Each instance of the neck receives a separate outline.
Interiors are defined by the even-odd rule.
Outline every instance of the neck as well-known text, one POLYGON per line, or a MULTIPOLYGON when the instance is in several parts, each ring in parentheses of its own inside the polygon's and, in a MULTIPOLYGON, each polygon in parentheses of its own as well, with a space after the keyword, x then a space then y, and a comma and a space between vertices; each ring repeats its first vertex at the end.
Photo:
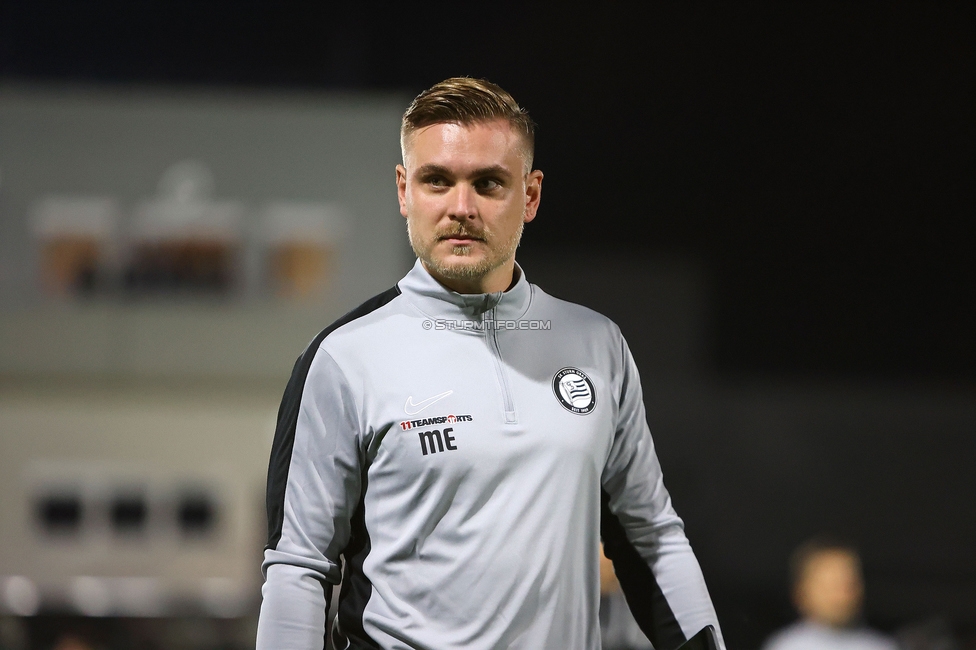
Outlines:
POLYGON ((509 290, 518 281, 519 276, 516 270, 514 257, 483 276, 472 278, 447 278, 433 270, 426 264, 421 261, 424 267, 430 275, 447 288, 460 294, 478 294, 495 293, 509 290))

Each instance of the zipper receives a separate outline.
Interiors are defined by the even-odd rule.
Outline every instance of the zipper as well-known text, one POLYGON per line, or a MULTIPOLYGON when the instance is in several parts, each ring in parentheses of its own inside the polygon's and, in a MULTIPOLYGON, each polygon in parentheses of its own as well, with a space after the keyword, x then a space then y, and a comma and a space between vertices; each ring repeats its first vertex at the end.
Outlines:
POLYGON ((515 424, 518 420, 509 380, 501 355, 497 338, 499 330, 495 326, 495 308, 491 308, 487 313, 493 326, 486 329, 486 336, 492 355, 499 383, 502 389, 503 399, 504 420, 506 424, 515 424))

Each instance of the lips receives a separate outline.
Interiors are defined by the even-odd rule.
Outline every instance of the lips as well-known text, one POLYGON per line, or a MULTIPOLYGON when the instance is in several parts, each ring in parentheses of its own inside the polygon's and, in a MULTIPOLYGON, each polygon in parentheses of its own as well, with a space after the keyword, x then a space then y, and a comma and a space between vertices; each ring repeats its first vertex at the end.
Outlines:
POLYGON ((439 236, 439 240, 449 241, 453 243, 463 243, 477 241, 485 241, 476 235, 464 232, 460 233, 450 233, 439 236))

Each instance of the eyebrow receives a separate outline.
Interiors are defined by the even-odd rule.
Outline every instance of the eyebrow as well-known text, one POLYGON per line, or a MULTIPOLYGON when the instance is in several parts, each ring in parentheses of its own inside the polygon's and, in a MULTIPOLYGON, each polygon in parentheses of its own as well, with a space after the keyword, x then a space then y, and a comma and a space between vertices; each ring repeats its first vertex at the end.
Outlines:
MULTIPOLYGON (((511 177, 511 172, 501 165, 493 165, 476 169, 472 172, 471 176, 476 177, 480 177, 492 175, 511 177)), ((432 174, 439 174, 451 177, 455 174, 446 167, 431 163, 420 166, 415 173, 419 176, 424 176, 432 174)))

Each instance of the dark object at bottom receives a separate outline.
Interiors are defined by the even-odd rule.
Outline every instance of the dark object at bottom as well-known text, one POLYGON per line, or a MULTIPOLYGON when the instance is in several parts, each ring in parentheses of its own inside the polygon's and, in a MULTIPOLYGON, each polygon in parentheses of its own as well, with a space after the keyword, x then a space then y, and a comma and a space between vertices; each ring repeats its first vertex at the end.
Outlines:
POLYGON ((678 650, 718 650, 718 646, 713 626, 706 626, 697 633, 690 639, 679 647, 678 650))

